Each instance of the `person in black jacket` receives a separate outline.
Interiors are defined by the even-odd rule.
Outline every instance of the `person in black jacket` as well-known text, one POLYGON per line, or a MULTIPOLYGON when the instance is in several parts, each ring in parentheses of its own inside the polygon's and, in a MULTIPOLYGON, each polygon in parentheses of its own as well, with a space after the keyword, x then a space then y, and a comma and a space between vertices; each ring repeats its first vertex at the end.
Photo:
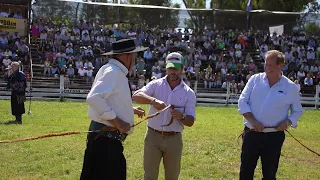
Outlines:
POLYGON ((25 112, 25 108, 24 103, 26 100, 25 94, 26 86, 26 78, 25 74, 21 71, 19 71, 19 63, 17 62, 12 62, 10 67, 9 68, 11 71, 11 73, 7 73, 6 77, 5 75, 5 80, 7 80, 7 89, 12 91, 11 92, 11 109, 12 113, 16 118, 15 123, 22 124, 22 116, 25 112))

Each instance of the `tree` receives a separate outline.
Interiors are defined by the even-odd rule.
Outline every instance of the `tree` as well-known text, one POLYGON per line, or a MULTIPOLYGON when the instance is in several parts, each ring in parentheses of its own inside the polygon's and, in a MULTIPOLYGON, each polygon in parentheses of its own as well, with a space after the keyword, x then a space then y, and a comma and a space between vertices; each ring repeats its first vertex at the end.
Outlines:
POLYGON ((318 37, 320 37, 320 27, 315 23, 308 23, 310 24, 306 25, 305 29, 306 33, 317 36, 318 37))
MULTIPOLYGON (((261 9, 271 11, 280 11, 297 12, 301 12, 310 1, 311 0, 252 0, 252 3, 253 9, 261 9)), ((248 0, 226 0, 228 1, 222 0, 211 0, 211 8, 224 9, 225 9, 246 10, 246 5, 247 7, 248 0)))
MULTIPOLYGON (((147 8, 131 8, 131 11, 136 13, 135 21, 137 21, 142 24, 154 27, 158 25, 161 27, 177 27, 179 23, 179 11, 177 10, 156 9, 147 8)), ((129 0, 130 5, 131 4, 135 4, 152 5, 169 7, 180 8, 180 4, 172 4, 170 0, 129 0)))
POLYGON ((54 19, 57 21, 64 19, 73 20, 69 18, 75 17, 75 12, 69 10, 74 8, 76 8, 72 6, 77 4, 73 3, 71 3, 58 1, 48 0, 36 0, 36 1, 33 5, 33 12, 35 17, 38 18, 50 19, 54 19))
MULTIPOLYGON (((196 32, 197 32, 205 28, 207 26, 205 25, 214 24, 212 23, 213 19, 213 11, 189 11, 188 9, 188 13, 190 17, 193 24, 193 26, 196 32)), ((194 0, 183 0, 184 5, 188 8, 192 8, 199 9, 201 8, 204 9, 206 5, 206 0, 198 0, 200 1, 194 0)), ((185 24, 191 25, 190 22, 186 21, 185 20, 185 24)))

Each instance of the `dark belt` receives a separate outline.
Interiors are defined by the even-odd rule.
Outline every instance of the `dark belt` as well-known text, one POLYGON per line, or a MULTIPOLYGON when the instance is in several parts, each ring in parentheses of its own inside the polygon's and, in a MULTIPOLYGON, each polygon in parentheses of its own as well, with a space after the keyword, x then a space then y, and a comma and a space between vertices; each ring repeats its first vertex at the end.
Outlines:
POLYGON ((168 132, 169 131, 159 131, 154 129, 150 127, 147 128, 153 132, 155 132, 163 136, 174 136, 172 135, 180 134, 180 132, 176 132, 172 131, 168 132))
POLYGON ((123 142, 126 138, 128 134, 124 133, 119 133, 121 132, 114 127, 111 127, 104 124, 100 123, 97 122, 92 120, 89 129, 89 131, 97 131, 98 135, 112 139, 115 139, 120 141, 123 142))

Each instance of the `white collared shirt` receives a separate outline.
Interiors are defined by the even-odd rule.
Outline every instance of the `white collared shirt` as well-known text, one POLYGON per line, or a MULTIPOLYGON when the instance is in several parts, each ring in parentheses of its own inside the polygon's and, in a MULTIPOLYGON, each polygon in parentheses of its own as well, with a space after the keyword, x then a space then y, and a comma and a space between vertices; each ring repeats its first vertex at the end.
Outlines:
MULTIPOLYGON (((162 101, 167 105, 181 106, 182 107, 176 108, 179 112, 195 117, 196 96, 193 90, 181 80, 181 83, 172 90, 167 80, 167 76, 150 82, 141 89, 134 93, 142 92, 150 96, 162 101)), ((166 110, 155 117, 148 120, 148 126, 154 129, 161 131, 166 131, 183 132, 184 125, 178 120, 174 120, 172 124, 169 126, 162 127, 162 125, 165 125, 169 123, 171 119, 171 115, 170 110, 166 110)), ((158 111, 150 104, 149 115, 150 115, 158 111)))
MULTIPOLYGON (((238 103, 239 111, 240 114, 251 112, 256 119, 260 122, 266 127, 271 126, 277 126, 279 122, 288 119, 292 120, 292 127, 296 127, 299 119, 303 115, 302 106, 300 100, 299 88, 294 84, 291 80, 284 76, 274 85, 270 89, 269 83, 267 77, 265 73, 260 73, 252 76, 249 80, 240 96, 238 103), (290 116, 288 111, 290 110, 290 116)), ((248 120, 244 118, 244 124, 249 128, 253 128, 253 127, 248 120)))
MULTIPOLYGON (((93 120, 100 123, 113 127, 113 125, 107 121, 111 120, 117 117, 133 126, 134 120, 134 115, 132 105, 132 100, 128 83, 128 80, 126 76, 129 73, 126 67, 118 61, 114 59, 110 59, 109 63, 101 67, 98 72, 93 83, 92 88, 89 93, 87 97, 88 106, 88 116, 93 120)), ((133 132, 133 127, 128 133, 129 134, 133 132)))

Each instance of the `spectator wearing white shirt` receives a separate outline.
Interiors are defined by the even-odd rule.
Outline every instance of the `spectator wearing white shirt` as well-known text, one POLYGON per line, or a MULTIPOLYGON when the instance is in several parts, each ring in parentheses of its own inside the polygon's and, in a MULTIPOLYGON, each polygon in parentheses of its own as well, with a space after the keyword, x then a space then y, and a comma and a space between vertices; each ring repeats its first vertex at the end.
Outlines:
POLYGON ((299 78, 300 80, 300 84, 302 79, 303 80, 306 76, 304 71, 302 70, 304 69, 300 69, 297 73, 298 80, 299 78))
POLYGON ((46 43, 47 41, 47 35, 48 37, 46 30, 43 30, 40 35, 40 44, 42 45, 46 43))
POLYGON ((73 49, 70 45, 66 48, 66 52, 65 50, 66 54, 71 54, 69 53, 73 54, 74 53, 73 49))
POLYGON ((4 72, 5 69, 9 67, 8 66, 11 64, 11 60, 10 60, 8 55, 6 55, 4 59, 2 61, 2 71, 4 72))
POLYGON ((274 50, 267 52, 267 53, 265 61, 265 73, 260 73, 251 77, 242 92, 238 102, 239 112, 243 117, 245 127, 245 131, 243 138, 241 157, 240 176, 241 180, 253 179, 254 174, 257 163, 257 159, 261 156, 262 169, 264 178, 271 179, 276 179, 276 174, 278 167, 282 146, 285 139, 284 130, 288 129, 290 126, 297 127, 298 120, 299 120, 303 113, 300 98, 299 88, 289 79, 282 75, 281 70, 284 64, 285 60, 283 53, 274 50))
POLYGON ((84 76, 85 78, 86 72, 86 68, 85 70, 83 66, 80 66, 80 69, 78 69, 78 75, 83 78, 84 76))
POLYGON ((313 50, 311 49, 309 49, 307 53, 307 59, 310 60, 315 60, 315 54, 313 50))
POLYGON ((156 69, 155 72, 152 72, 152 76, 156 77, 158 79, 162 78, 162 74, 159 69, 156 69))
POLYGON ((6 12, 2 11, 1 13, 0 11, 0 17, 8 17, 10 15, 6 12))
POLYGON ((93 69, 95 69, 91 66, 89 66, 86 72, 86 80, 87 84, 94 82, 93 81, 93 69))
POLYGON ((307 86, 313 86, 313 80, 311 76, 310 75, 306 75, 308 76, 304 79, 304 85, 307 86))
POLYGON ((240 43, 238 42, 237 42, 234 47, 234 49, 242 49, 242 47, 240 43))
POLYGON ((93 66, 92 62, 88 61, 88 58, 84 64, 84 66, 87 70, 89 67, 93 67, 93 66))

